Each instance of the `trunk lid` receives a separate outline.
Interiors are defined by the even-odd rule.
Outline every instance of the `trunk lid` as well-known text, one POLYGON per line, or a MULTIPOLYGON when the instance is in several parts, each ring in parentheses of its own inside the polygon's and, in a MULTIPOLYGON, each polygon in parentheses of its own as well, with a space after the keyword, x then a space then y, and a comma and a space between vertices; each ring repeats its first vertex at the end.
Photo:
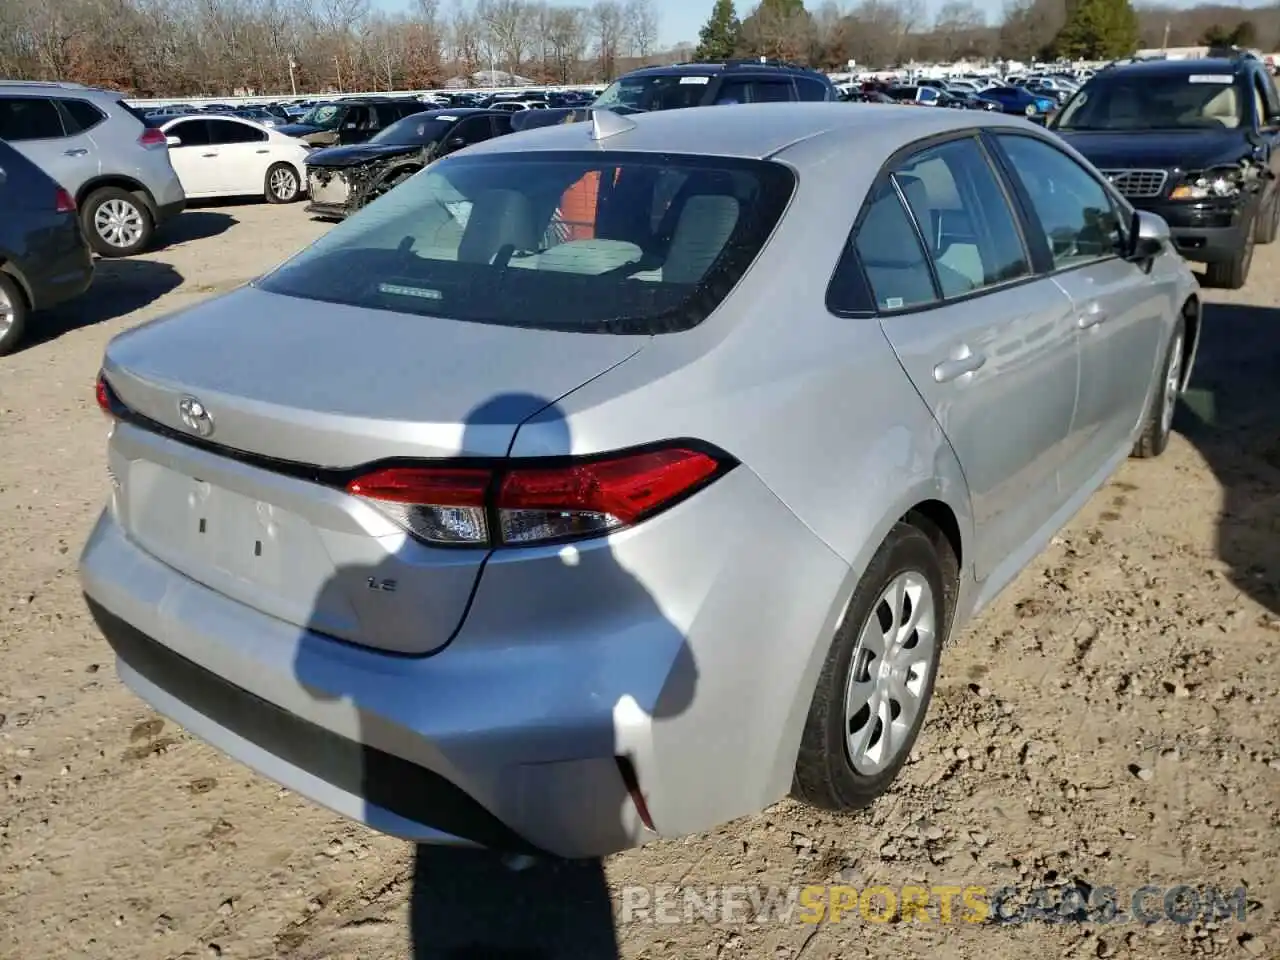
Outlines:
POLYGON ((299 300, 247 287, 176 316, 136 328, 111 341, 103 374, 124 406, 163 429, 116 429, 110 463, 119 486, 120 522, 136 544, 189 578, 274 617, 351 642, 406 653, 427 653, 446 643, 460 624, 488 550, 430 548, 409 537, 381 512, 341 490, 341 478, 353 468, 392 458, 505 457, 519 423, 637 352, 648 338, 523 330, 299 300))

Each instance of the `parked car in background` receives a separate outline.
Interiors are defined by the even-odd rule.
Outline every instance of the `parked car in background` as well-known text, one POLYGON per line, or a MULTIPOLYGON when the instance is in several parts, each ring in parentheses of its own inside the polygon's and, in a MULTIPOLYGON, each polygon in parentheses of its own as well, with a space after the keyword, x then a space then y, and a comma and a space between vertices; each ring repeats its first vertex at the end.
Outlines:
POLYGON ((184 209, 186 198, 168 155, 164 135, 143 121, 142 115, 125 104, 118 93, 67 83, 0 81, 0 135, 70 192, 81 215, 88 241, 98 254, 105 257, 131 256, 149 247, 158 227, 184 209))
POLYGON ((605 108, 622 114, 704 106, 772 102, 838 101, 841 97, 829 77, 815 70, 780 61, 749 58, 710 62, 682 63, 638 69, 619 77, 588 105, 576 108, 562 108, 521 112, 513 122, 517 131, 583 120, 589 117, 591 108, 605 108))
POLYGON ((309 150, 301 141, 252 121, 233 116, 197 115, 168 120, 160 128, 168 143, 171 161, 189 198, 205 198, 229 196, 261 196, 272 203, 288 203, 297 200, 306 188, 305 167, 309 150))
POLYGON ((1057 100, 1047 95, 1039 95, 1018 86, 1004 86, 986 89, 981 95, 984 99, 998 103, 1005 114, 1019 114, 1031 118, 1042 118, 1053 112, 1058 106, 1057 100))
POLYGON ((0 140, 0 356, 11 352, 21 343, 33 314, 81 295, 90 285, 93 274, 92 257, 71 194, 14 147, 0 140))
POLYGON ((427 105, 417 100, 397 100, 364 98, 318 104, 296 122, 282 125, 277 128, 280 133, 300 139, 311 146, 322 147, 365 142, 379 131, 402 118, 427 109, 427 105))
POLYGON ((265 127, 272 128, 282 125, 287 122, 271 111, 261 108, 251 107, 237 109, 232 115, 239 118, 253 121, 265 127))
POLYGON ((454 108, 422 112, 405 118, 381 131, 366 143, 322 149, 309 154, 306 159, 310 202, 307 211, 321 217, 342 219, 392 189, 436 159, 477 143, 513 132, 510 112, 494 109, 454 108))
POLYGON ((403 838, 586 857, 710 828, 793 794, 814 806, 842 811, 871 803, 891 786, 920 733, 947 644, 1023 570, 1127 457, 1160 455, 1194 358, 1201 317, 1197 283, 1156 216, 1135 212, 1085 159, 1042 128, 997 113, 777 102, 722 110, 592 111, 590 120, 492 139, 438 161, 256 282, 117 336, 107 347, 96 395, 110 421, 111 491, 80 559, 81 584, 127 685, 164 715, 295 792, 403 838))
POLYGON ((1188 259, 1206 264, 1205 285, 1236 289, 1246 284, 1256 243, 1273 243, 1280 221, 1280 95, 1265 65, 1250 56, 1124 63, 1099 71, 1066 105, 1048 126, 1101 168, 1133 205, 1157 214, 1169 224, 1176 247, 1188 259))

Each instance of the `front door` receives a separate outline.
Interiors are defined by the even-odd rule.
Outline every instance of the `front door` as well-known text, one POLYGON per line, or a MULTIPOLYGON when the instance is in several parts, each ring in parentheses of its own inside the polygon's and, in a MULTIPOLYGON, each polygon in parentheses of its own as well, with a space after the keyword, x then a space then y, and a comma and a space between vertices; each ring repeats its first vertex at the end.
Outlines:
POLYGON ((954 450, 970 489, 977 533, 971 558, 978 580, 1018 565, 1016 557, 1044 532, 1063 504, 1058 481, 1075 402, 1078 356, 1071 300, 1049 279, 1033 275, 1031 260, 1012 208, 984 150, 976 138, 966 136, 924 149, 900 164, 874 197, 855 240, 881 319, 882 329, 923 400, 928 404, 954 450))
POLYGON ((1128 226, 1122 207, 1099 179, 1068 154, 1038 137, 1001 133, 996 138, 1030 201, 1031 213, 1043 231, 1052 261, 1054 280, 1072 300, 1081 359, 1079 394, 1071 441, 1072 452, 1063 479, 1068 492, 1088 485, 1116 458, 1127 454, 1144 415, 1157 364, 1168 311, 1176 308, 1174 282, 1153 283, 1143 267, 1123 259, 1128 226))

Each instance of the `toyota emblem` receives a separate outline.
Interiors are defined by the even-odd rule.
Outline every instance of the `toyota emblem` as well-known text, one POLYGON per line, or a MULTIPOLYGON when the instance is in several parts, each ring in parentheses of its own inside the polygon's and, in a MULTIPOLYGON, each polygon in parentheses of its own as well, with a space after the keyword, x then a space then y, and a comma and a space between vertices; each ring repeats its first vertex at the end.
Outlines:
POLYGON ((202 403, 194 397, 186 396, 181 399, 178 406, 181 419, 186 428, 201 437, 207 437, 212 434, 214 427, 212 418, 202 403))

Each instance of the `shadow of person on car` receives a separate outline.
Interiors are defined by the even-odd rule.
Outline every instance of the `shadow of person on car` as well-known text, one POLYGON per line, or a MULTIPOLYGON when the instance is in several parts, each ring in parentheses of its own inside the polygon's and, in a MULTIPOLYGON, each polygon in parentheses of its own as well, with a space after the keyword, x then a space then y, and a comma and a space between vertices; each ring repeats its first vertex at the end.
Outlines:
POLYGON ((1223 490, 1216 537, 1218 557, 1229 566, 1228 576, 1237 587, 1273 614, 1280 614, 1280 334, 1280 309, 1218 303, 1206 305, 1195 369, 1179 413, 1178 428, 1200 452, 1223 490))
POLYGON ((144 308, 180 286, 184 280, 182 274, 169 264, 143 259, 97 260, 92 282, 88 290, 79 297, 46 311, 33 314, 27 322, 26 337, 19 344, 18 351, 47 342, 72 331, 112 320, 144 308))
MULTIPOLYGON (((639 728, 637 739, 657 750, 665 739, 662 722, 682 714, 692 702, 698 674, 683 633, 665 616, 645 586, 620 563, 609 540, 599 539, 495 551, 480 567, 470 595, 454 610, 432 609, 433 598, 405 593, 422 548, 410 541, 380 563, 336 571, 317 596, 311 631, 301 636, 295 658, 295 677, 333 719, 348 707, 351 750, 326 762, 346 797, 330 805, 378 829, 418 843, 410 907, 410 938, 414 960, 554 960, 610 960, 619 956, 613 909, 600 854, 630 846, 649 835, 627 786, 636 767, 614 729, 639 728), (354 630, 406 632, 397 605, 422 622, 424 632, 462 620, 449 643, 427 656, 379 656, 317 635, 342 610, 354 630), (479 841, 484 848, 436 844, 433 831, 479 841), (518 865, 504 855, 532 854, 518 865)), ((568 422, 551 402, 528 395, 504 394, 482 403, 467 418, 458 456, 509 449, 506 434, 537 413, 538 456, 564 456, 573 452, 568 422)), ((527 525, 555 521, 557 514, 532 511, 513 521, 527 525)))

